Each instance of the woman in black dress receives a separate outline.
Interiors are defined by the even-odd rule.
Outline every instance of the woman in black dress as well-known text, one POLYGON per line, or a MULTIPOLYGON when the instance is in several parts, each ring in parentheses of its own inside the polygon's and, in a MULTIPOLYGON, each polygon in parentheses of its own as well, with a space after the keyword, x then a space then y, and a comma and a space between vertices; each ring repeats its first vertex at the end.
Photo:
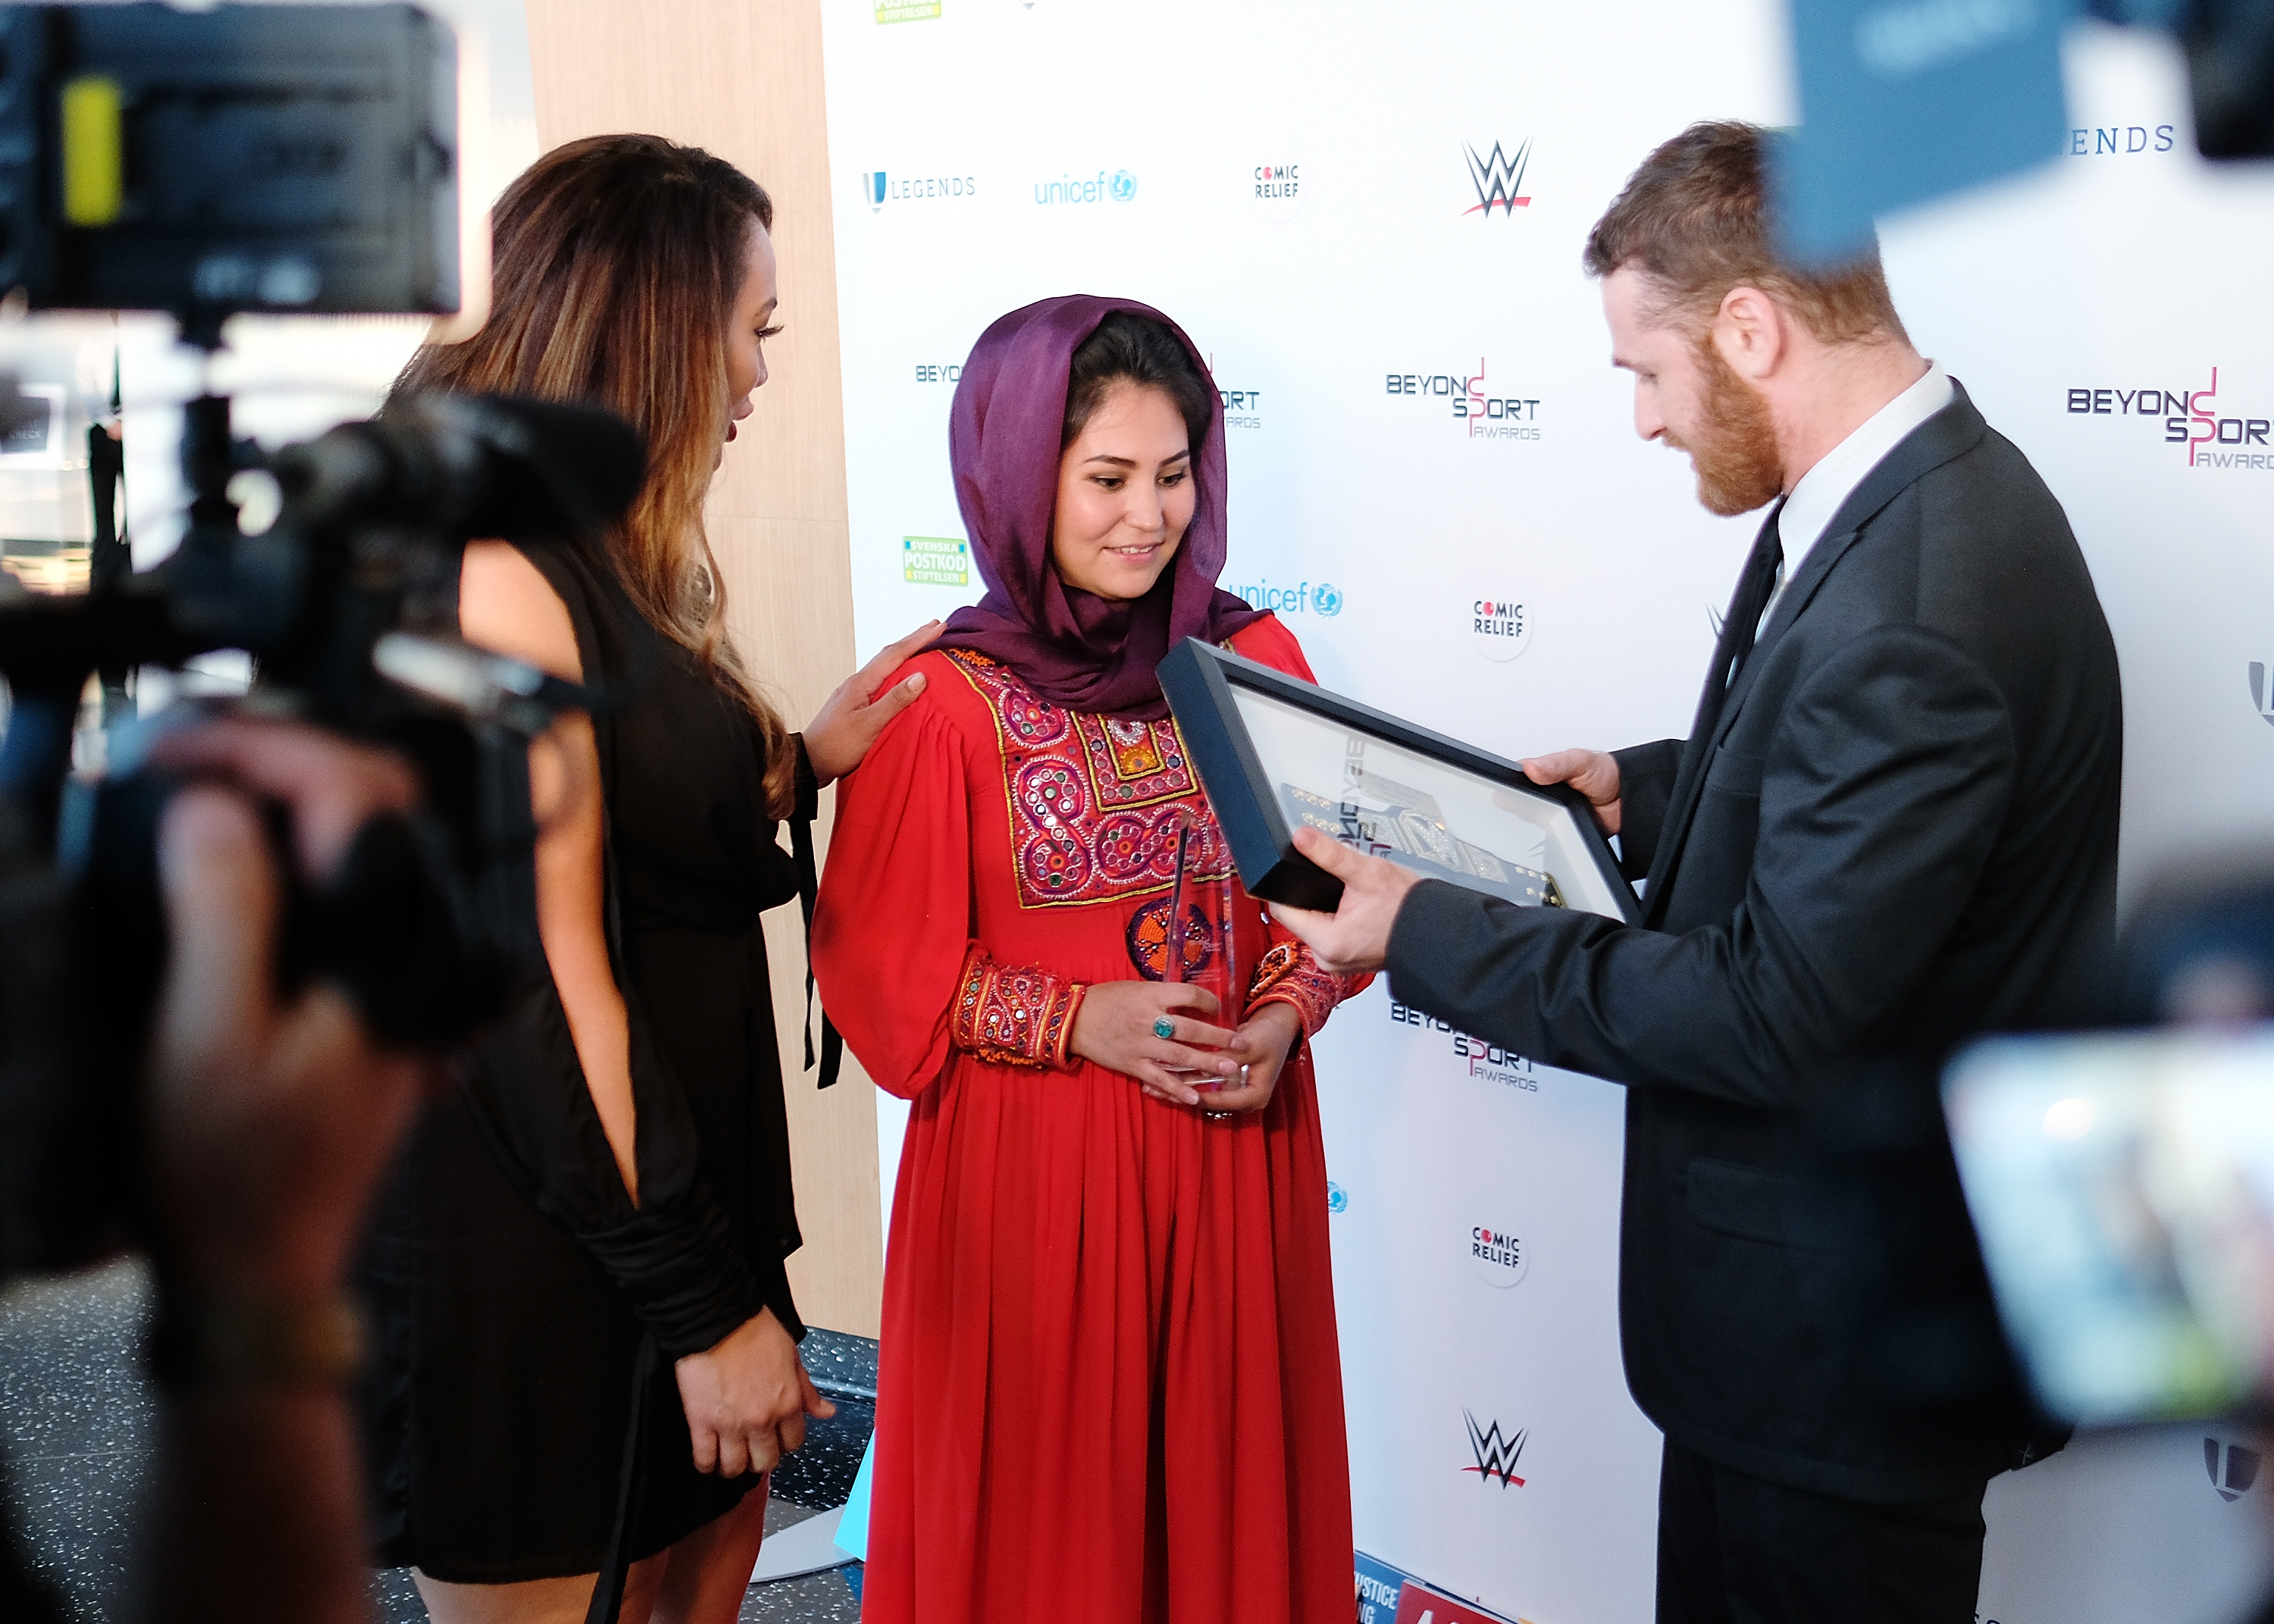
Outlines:
POLYGON ((392 1180, 365 1275, 380 1331, 367 1404, 381 1561, 410 1565, 437 1620, 568 1620, 584 1618, 598 1572, 630 1563, 624 1620, 734 1620, 763 1530, 762 1475, 827 1407, 805 1375, 783 1259, 799 1244, 761 914, 798 894, 797 869, 775 841, 778 820, 810 820, 819 786, 850 768, 915 689, 906 683, 870 703, 878 683, 936 629, 926 627, 845 683, 801 737, 790 734, 751 684, 725 633, 723 593, 701 524, 708 482, 760 383, 776 303, 770 199, 723 160, 651 137, 613 135, 555 148, 514 184, 494 210, 493 311, 484 333, 463 345, 422 349, 400 388, 505 392, 607 405, 648 437, 648 482, 605 546, 475 545, 467 551, 459 602, 465 636, 620 697, 595 718, 565 721, 531 756, 537 804, 551 808, 537 851, 538 927, 553 975, 486 1044, 465 1084, 432 1110, 392 1180))

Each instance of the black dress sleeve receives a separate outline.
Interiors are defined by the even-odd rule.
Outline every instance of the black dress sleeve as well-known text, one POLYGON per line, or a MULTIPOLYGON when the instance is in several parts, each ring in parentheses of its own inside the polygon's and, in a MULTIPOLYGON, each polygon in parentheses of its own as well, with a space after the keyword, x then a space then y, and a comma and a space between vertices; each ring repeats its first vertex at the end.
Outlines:
POLYGON ((802 1333, 779 1259, 760 1280, 732 1231, 729 1218, 699 1174, 699 1148, 686 1099, 636 1001, 627 994, 641 1204, 635 1207, 623 1184, 589 1091, 560 998, 549 977, 526 990, 479 1047, 466 1086, 476 1118, 507 1177, 540 1213, 571 1233, 616 1286, 667 1357, 675 1358, 706 1350, 769 1305, 795 1337, 802 1333))

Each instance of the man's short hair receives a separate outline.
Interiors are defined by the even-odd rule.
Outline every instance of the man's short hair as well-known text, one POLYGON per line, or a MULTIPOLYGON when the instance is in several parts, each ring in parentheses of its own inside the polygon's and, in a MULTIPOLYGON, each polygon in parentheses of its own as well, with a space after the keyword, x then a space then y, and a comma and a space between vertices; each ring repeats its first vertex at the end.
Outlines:
POLYGON ((1888 290, 1875 240, 1854 259, 1822 270, 1802 269, 1783 256, 1776 245, 1768 177, 1770 132, 1749 123, 1699 122, 1660 147, 1642 163, 1589 234, 1584 258, 1587 273, 1600 278, 1631 264, 1655 285, 1645 308, 1652 318, 1704 329, 1729 290, 1742 285, 1760 288, 1787 307, 1820 342, 1842 343, 1906 336, 1888 290))

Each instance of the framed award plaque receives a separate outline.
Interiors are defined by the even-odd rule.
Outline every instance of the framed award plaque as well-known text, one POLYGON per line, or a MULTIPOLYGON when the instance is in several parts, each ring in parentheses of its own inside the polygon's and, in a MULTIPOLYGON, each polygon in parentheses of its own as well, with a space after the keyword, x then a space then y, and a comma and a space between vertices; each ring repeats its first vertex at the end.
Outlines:
POLYGON ((1421 873, 1520 905, 1575 908, 1630 922, 1639 921, 1641 907, 1581 796, 1565 786, 1535 786, 1517 763, 1419 727, 1197 639, 1187 639, 1158 668, 1163 688, 1224 832, 1245 888, 1257 898, 1326 912, 1337 906, 1342 883, 1296 851, 1293 831, 1304 826, 1421 873))

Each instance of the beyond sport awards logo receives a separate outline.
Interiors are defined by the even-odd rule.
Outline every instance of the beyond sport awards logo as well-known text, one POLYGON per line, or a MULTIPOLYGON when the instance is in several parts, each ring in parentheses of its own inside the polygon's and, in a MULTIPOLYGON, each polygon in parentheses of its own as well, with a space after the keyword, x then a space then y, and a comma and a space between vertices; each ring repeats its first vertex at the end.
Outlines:
POLYGON ((2255 416, 2240 407, 2237 394, 2230 387, 2223 396, 2219 367, 2210 367, 2209 386, 2175 390, 2162 387, 2071 387, 2066 390, 2067 412, 2071 415, 2147 418, 2161 428, 2160 443, 2184 449, 2187 467, 2214 470, 2274 472, 2274 412, 2255 416))
POLYGON ((1540 1085, 1532 1061, 1489 1041, 1464 1034, 1446 1021, 1393 999, 1389 1005, 1393 1022, 1449 1037, 1451 1052, 1466 1075, 1525 1093, 1538 1094, 1540 1085))
POLYGON ((1540 399, 1508 392, 1510 385, 1492 380, 1487 358, 1481 355, 1473 372, 1465 367, 1386 372, 1386 395, 1404 401, 1417 402, 1428 408, 1442 407, 1442 416, 1457 425, 1465 438, 1501 442, 1536 442, 1541 438, 1537 412, 1540 399))

